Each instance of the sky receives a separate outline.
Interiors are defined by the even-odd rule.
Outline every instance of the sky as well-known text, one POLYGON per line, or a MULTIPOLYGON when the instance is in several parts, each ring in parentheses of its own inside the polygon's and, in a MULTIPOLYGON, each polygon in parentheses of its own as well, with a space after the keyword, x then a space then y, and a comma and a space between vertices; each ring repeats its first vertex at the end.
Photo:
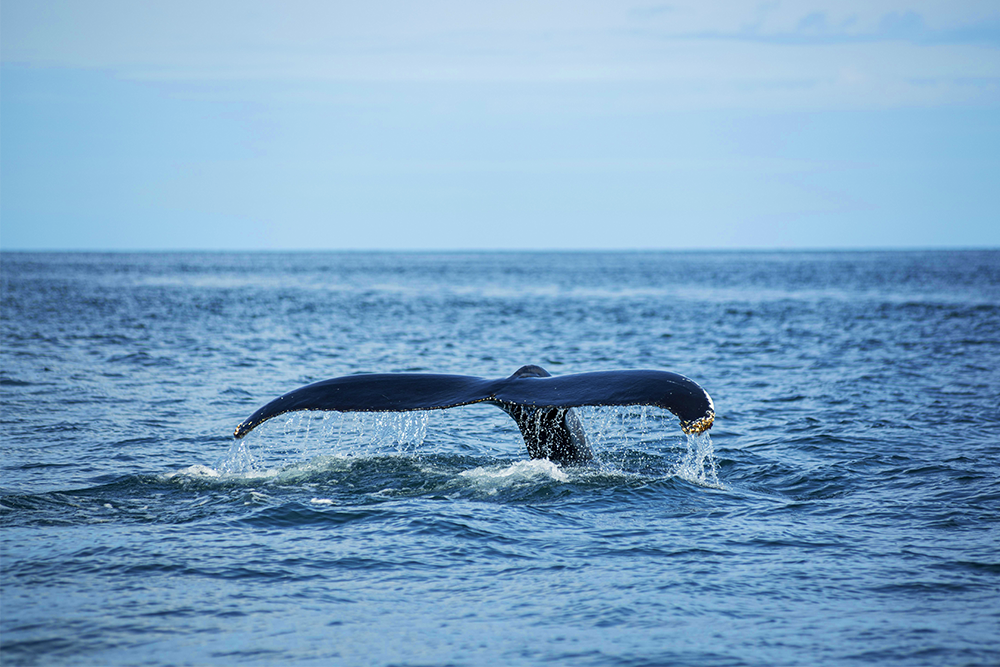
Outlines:
POLYGON ((2 0, 0 15, 0 249, 12 250, 814 249, 1000 247, 1000 2, 898 0, 744 1, 740 0, 463 2, 186 0, 2 0))

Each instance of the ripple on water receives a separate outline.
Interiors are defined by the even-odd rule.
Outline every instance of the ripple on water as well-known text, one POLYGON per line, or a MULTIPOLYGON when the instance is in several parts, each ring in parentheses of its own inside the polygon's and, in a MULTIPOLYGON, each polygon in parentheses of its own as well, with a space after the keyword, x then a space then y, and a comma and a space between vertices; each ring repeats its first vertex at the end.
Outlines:
POLYGON ((557 665, 1000 664, 997 647, 997 464, 1000 252, 829 253, 644 253, 378 254, 378 253, 57 255, 3 254, 0 439, 3 606, 0 651, 3 664, 553 664, 557 665), (231 429, 253 409, 295 385, 353 372, 448 372, 497 377, 537 362, 556 374, 614 368, 663 368, 694 377, 711 392, 720 412, 710 440, 683 437, 674 416, 640 408, 580 411, 597 456, 590 466, 560 466, 529 460, 514 422, 492 405, 396 417, 305 415, 276 419, 237 444, 231 429))

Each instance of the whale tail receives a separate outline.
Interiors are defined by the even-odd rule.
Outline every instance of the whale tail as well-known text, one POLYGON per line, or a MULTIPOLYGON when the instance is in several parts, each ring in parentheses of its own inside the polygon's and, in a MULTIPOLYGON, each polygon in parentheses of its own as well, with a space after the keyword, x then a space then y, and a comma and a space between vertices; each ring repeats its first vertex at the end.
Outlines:
POLYGON ((271 401, 237 426, 233 436, 241 439, 264 421, 288 412, 304 410, 321 410, 345 412, 391 412, 441 409, 487 402, 501 408, 516 421, 531 458, 547 458, 560 463, 586 462, 593 457, 574 407, 610 405, 649 405, 667 409, 679 418, 684 433, 699 433, 710 428, 714 420, 714 405, 708 393, 695 382, 677 373, 648 370, 607 371, 553 376, 539 366, 527 365, 508 377, 493 380, 460 375, 410 373, 364 374, 329 379, 298 388, 271 401))

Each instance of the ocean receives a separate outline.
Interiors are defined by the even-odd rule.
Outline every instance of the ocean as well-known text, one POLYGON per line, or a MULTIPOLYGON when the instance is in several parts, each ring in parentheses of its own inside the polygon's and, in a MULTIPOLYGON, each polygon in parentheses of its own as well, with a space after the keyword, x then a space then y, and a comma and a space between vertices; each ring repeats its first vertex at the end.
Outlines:
POLYGON ((3 253, 0 370, 0 661, 4 665, 719 665, 999 665, 1000 655, 1000 251, 496 253, 3 253), (597 460, 576 466, 529 459, 514 421, 491 405, 405 413, 290 413, 269 421, 238 442, 231 436, 236 425, 270 399, 312 381, 364 372, 426 372, 501 378, 534 363, 555 375, 619 369, 665 369, 693 378, 712 395, 718 417, 706 436, 685 436, 673 414, 650 407, 592 407, 579 410, 597 460))

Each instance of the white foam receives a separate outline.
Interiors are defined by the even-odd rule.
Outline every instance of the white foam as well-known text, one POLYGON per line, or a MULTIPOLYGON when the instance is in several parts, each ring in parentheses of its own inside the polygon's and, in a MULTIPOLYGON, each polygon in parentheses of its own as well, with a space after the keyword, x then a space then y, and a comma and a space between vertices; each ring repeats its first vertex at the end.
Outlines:
POLYGON ((459 477, 469 481, 491 494, 495 494, 503 489, 527 483, 536 483, 543 481, 567 482, 570 478, 560 466, 546 459, 534 459, 518 462, 505 466, 500 465, 496 466, 479 467, 459 473, 459 477))
POLYGON ((217 478, 221 476, 217 470, 200 464, 189 466, 171 473, 165 473, 162 477, 165 481, 179 477, 198 478, 217 478))

